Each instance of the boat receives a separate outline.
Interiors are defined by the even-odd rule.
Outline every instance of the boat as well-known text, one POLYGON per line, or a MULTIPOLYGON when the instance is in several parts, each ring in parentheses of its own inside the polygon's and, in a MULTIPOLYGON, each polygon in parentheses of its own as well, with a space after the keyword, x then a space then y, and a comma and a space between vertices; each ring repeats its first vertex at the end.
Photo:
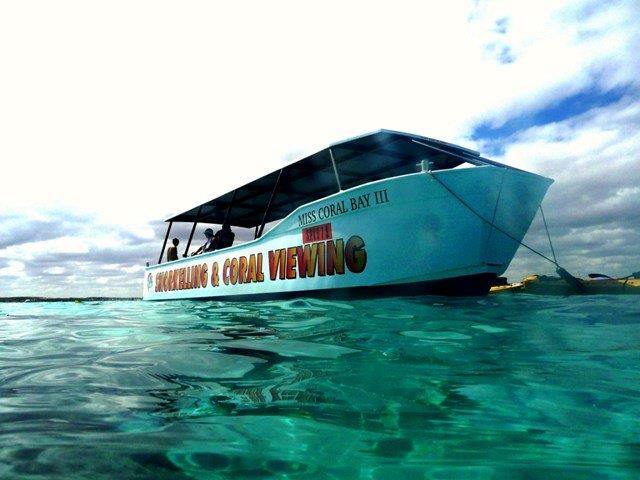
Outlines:
POLYGON ((558 295, 562 296, 580 294, 584 295, 609 294, 640 294, 640 271, 629 276, 620 278, 614 278, 599 274, 590 274, 588 279, 578 278, 579 288, 573 282, 569 283, 562 278, 543 275, 528 275, 518 282, 490 287, 490 294, 513 293, 524 293, 538 295, 558 295))
POLYGON ((358 297, 435 294, 440 295, 485 295, 496 278, 506 270, 531 223, 551 183, 551 179, 484 158, 479 152, 432 138, 389 130, 380 130, 333 144, 167 219, 168 226, 158 262, 145 268, 143 300, 207 299, 259 300, 276 298, 325 297, 349 299, 358 297), (223 225, 252 234, 248 241, 195 256, 187 256, 197 225, 223 225), (163 257, 173 223, 186 222, 192 225, 191 234, 182 258, 163 263, 163 257))

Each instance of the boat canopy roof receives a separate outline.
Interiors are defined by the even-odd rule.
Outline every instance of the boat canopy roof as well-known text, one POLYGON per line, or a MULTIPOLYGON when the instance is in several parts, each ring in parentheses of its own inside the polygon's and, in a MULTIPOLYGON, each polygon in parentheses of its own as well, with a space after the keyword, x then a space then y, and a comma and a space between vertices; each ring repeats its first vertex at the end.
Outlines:
POLYGON ((380 130, 333 144, 317 152, 300 159, 198 206, 167 219, 167 222, 192 222, 222 224, 226 222, 232 226, 249 228, 280 219, 292 212, 297 207, 339 191, 336 175, 343 190, 373 181, 419 171, 423 160, 429 161, 432 170, 451 169, 463 163, 503 165, 482 158, 477 152, 448 143, 426 137, 388 130, 380 130))

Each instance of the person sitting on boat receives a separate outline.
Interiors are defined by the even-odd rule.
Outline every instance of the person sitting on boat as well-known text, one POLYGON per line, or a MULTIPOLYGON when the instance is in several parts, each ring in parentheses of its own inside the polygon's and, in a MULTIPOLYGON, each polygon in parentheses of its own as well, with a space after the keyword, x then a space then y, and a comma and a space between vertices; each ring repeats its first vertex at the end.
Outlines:
POLYGON ((177 238, 173 238, 172 242, 173 244, 167 251, 167 260, 168 262, 178 260, 178 252, 177 247, 179 243, 179 241, 177 238))
POLYGON ((218 249, 226 248, 232 246, 234 241, 235 235, 230 228, 229 224, 223 224, 222 229, 216 232, 215 237, 216 241, 215 248, 218 249))
POLYGON ((197 255, 202 253, 214 251, 216 248, 216 240, 214 236, 213 230, 211 228, 207 228, 204 232, 205 237, 208 238, 206 242, 194 252, 190 255, 197 255))

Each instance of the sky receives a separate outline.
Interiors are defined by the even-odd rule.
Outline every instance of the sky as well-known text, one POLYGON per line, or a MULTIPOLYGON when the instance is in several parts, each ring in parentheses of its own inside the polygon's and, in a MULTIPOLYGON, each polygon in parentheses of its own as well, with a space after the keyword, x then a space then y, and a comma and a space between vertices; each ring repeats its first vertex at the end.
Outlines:
MULTIPOLYGON (((483 152, 486 157, 556 179, 543 204, 559 263, 576 276, 596 272, 620 277, 640 270, 640 33, 640 1, 553 1, 347 2, 253 1, 219 2, 115 1, 0 2, 0 296, 141 296, 144 263, 157 261, 165 229, 163 220, 338 140, 383 128, 405 131, 451 142, 483 152)), ((553 274, 553 267, 521 247, 507 272, 511 281, 531 273, 553 274)), ((538 215, 524 241, 549 255, 548 242, 538 215)), ((190 226, 175 230, 185 242, 190 226)))

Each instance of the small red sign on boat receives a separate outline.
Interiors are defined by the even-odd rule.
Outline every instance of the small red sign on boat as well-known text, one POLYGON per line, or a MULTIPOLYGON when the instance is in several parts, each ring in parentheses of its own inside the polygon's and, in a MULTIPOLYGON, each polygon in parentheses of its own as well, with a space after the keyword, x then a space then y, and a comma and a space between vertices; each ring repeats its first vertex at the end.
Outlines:
POLYGON ((302 237, 303 243, 308 243, 332 239, 332 232, 331 223, 327 223, 319 225, 305 228, 302 231, 302 237))

